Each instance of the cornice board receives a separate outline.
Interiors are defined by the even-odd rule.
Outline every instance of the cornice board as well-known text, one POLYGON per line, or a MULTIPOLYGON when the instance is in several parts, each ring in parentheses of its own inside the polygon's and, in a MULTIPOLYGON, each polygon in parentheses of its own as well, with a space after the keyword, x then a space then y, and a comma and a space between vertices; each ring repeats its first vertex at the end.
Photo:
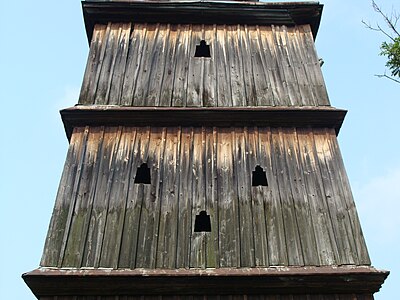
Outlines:
POLYGON ((281 294, 304 293, 309 294, 320 293, 324 294, 335 293, 374 293, 378 291, 389 273, 388 271, 381 271, 368 266, 354 267, 349 266, 339 267, 294 267, 226 269, 207 269, 203 270, 193 269, 188 270, 184 269, 169 270, 157 269, 114 270, 108 269, 71 269, 41 268, 25 274, 23 278, 36 296, 63 295, 148 295, 156 294, 173 295, 206 295, 213 294, 217 295, 252 294, 272 294, 277 293, 281 294))
POLYGON ((337 134, 338 134, 345 117, 347 111, 330 107, 323 108, 303 107, 296 108, 290 107, 246 107, 240 108, 236 107, 226 108, 202 108, 138 107, 100 106, 75 106, 60 111, 68 139, 70 139, 74 127, 91 126, 155 126, 159 127, 170 126, 205 126, 216 127, 251 126, 289 127, 334 128, 337 134))

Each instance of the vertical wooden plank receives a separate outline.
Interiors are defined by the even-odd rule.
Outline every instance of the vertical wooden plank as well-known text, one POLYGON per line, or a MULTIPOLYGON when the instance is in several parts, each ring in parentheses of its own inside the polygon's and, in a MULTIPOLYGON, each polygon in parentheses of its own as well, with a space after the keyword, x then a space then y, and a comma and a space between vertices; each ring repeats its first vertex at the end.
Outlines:
POLYGON ((199 215, 200 212, 206 210, 205 187, 205 133, 202 127, 196 127, 194 130, 193 142, 192 181, 192 217, 191 240, 191 246, 190 251, 191 255, 190 262, 190 267, 199 268, 206 268, 206 236, 210 233, 204 232, 194 232, 196 215, 199 215))
POLYGON ((323 194, 320 179, 320 174, 316 160, 312 134, 309 129, 297 129, 299 147, 301 154, 301 163, 303 167, 305 187, 307 192, 308 201, 310 208, 314 230, 314 234, 316 238, 317 252, 315 258, 315 265, 331 265, 336 263, 337 256, 331 242, 333 237, 331 228, 328 222, 327 211, 322 202, 323 194))
POLYGON ((302 106, 301 95, 301 89, 300 91, 294 68, 295 67, 292 61, 292 54, 288 46, 289 40, 288 42, 287 27, 284 25, 272 27, 273 29, 275 39, 278 46, 277 48, 282 65, 286 80, 288 88, 290 100, 290 103, 295 106, 302 106))
POLYGON ((216 52, 216 39, 217 25, 203 25, 204 31, 204 37, 206 42, 210 47, 210 52, 211 58, 207 59, 203 59, 204 68, 203 73, 204 73, 203 80, 203 89, 202 100, 203 106, 210 107, 217 106, 216 91, 217 86, 216 81, 216 63, 217 59, 216 52))
POLYGON ((128 106, 133 104, 133 98, 139 71, 141 66, 141 62, 143 57, 143 49, 145 44, 146 38, 147 28, 147 24, 132 24, 133 28, 131 32, 129 43, 129 49, 127 58, 126 69, 124 74, 122 90, 121 100, 120 102, 122 106, 128 106))
POLYGON ((319 148, 316 141, 314 131, 310 131, 309 137, 312 139, 313 149, 316 165, 316 171, 315 175, 317 176, 317 180, 315 181, 318 185, 318 189, 320 192, 319 196, 321 208, 324 212, 324 216, 326 220, 327 227, 329 231, 329 235, 334 257, 337 265, 339 261, 339 249, 338 251, 339 246, 335 237, 335 233, 337 232, 337 228, 334 227, 338 224, 335 224, 331 217, 331 212, 329 206, 327 202, 327 198, 326 196, 330 194, 327 190, 325 183, 327 175, 323 173, 323 162, 324 162, 322 158, 324 158, 323 153, 319 152, 319 148))
POLYGON ((269 263, 271 266, 280 265, 288 265, 288 251, 287 249, 284 224, 282 212, 283 208, 282 207, 277 179, 277 174, 279 166, 277 164, 277 154, 273 146, 272 134, 270 128, 259 128, 260 158, 260 162, 265 168, 269 186, 269 193, 264 194, 264 203, 266 218, 267 235, 268 245, 269 263))
POLYGON ((288 253, 288 264, 297 266, 304 264, 303 260, 298 227, 294 206, 294 202, 291 184, 288 177, 288 157, 287 159, 288 152, 285 146, 285 139, 282 128, 272 129, 272 140, 275 157, 274 165, 276 166, 276 174, 281 202, 286 241, 286 245, 288 253))
POLYGON ((251 106, 255 106, 257 101, 256 96, 255 84, 254 73, 252 62, 252 49, 249 34, 249 29, 247 25, 243 25, 245 26, 240 26, 239 32, 240 36, 240 40, 242 60, 242 65, 244 80, 244 86, 246 98, 246 105, 251 106))
POLYGON ((310 205, 308 201, 307 192, 305 185, 304 174, 304 170, 302 165, 301 154, 299 147, 298 137, 296 129, 288 129, 285 131, 286 141, 291 141, 284 144, 288 151, 287 159, 288 157, 289 177, 292 187, 292 192, 294 199, 294 205, 296 213, 303 255, 304 263, 306 265, 313 265, 317 263, 319 259, 316 259, 317 248, 313 226, 312 215, 310 209, 310 205))
POLYGON ((123 81, 125 76, 126 67, 131 29, 131 23, 122 23, 121 26, 121 33, 119 37, 116 53, 115 64, 110 83, 110 89, 108 99, 108 104, 117 105, 121 105, 121 94, 123 85, 123 81))
MULTIPOLYGON (((89 202, 87 205, 87 209, 88 213, 84 223, 85 233, 84 231, 85 239, 82 240, 80 258, 80 266, 83 266, 83 262, 85 258, 86 245, 89 238, 89 228, 92 216, 93 205, 96 195, 96 188, 98 179, 100 175, 99 171, 102 159, 102 151, 104 140, 105 130, 104 125, 97 130, 101 131, 99 136, 95 135, 93 140, 97 142, 97 150, 94 170, 93 171, 93 176, 94 178, 90 190, 89 198, 89 202)), ((97 129, 93 128, 92 127, 92 131, 97 129)))
POLYGON ((261 57, 262 69, 260 69, 264 71, 265 77, 266 82, 260 86, 264 89, 259 92, 266 94, 261 100, 262 101, 258 100, 259 105, 266 105, 277 106, 282 105, 279 101, 279 93, 281 93, 282 87, 282 78, 278 78, 276 70, 277 64, 276 57, 273 57, 271 47, 274 46, 268 43, 268 38, 271 38, 271 26, 257 26, 257 41, 261 57))
POLYGON ((307 28, 303 28, 303 26, 296 26, 296 34, 298 45, 298 53, 301 57, 303 67, 307 76, 308 85, 311 90, 312 96, 309 101, 313 105, 317 106, 321 105, 319 97, 319 91, 320 87, 317 84, 317 78, 316 80, 317 75, 315 73, 314 68, 316 67, 311 56, 313 54, 310 53, 305 41, 307 28))
POLYGON ((193 129, 190 127, 183 127, 181 134, 181 143, 179 159, 179 172, 180 176, 179 181, 179 189, 178 226, 176 268, 189 268, 190 264, 190 243, 192 232, 192 178, 193 174, 192 169, 193 143, 193 129))
POLYGON ((92 88, 90 88, 88 95, 88 99, 90 99, 91 104, 102 104, 101 102, 99 103, 96 102, 97 94, 101 79, 101 76, 104 63, 106 58, 106 54, 108 46, 110 36, 111 32, 111 23, 109 23, 104 34, 103 41, 101 45, 101 50, 100 50, 98 66, 97 65, 96 71, 93 78, 92 88))
POLYGON ((134 92, 133 97, 133 105, 138 106, 153 105, 147 100, 149 89, 149 85, 151 81, 152 64, 153 60, 153 55, 156 50, 157 46, 157 39, 159 32, 159 24, 146 24, 146 35, 144 40, 144 44, 143 48, 142 57, 137 75, 136 83, 134 92))
POLYGON ((73 206, 72 200, 71 202, 75 178, 77 173, 80 159, 82 156, 84 151, 85 137, 85 131, 84 127, 76 127, 73 132, 68 150, 67 156, 60 182, 51 219, 42 258, 40 265, 43 266, 57 266, 59 261, 62 242, 66 228, 68 213, 72 204, 73 206))
POLYGON ((160 97, 161 87, 163 83, 163 76, 165 67, 166 53, 167 42, 169 38, 169 26, 166 24, 158 24, 158 33, 155 38, 155 42, 149 63, 150 64, 148 72, 149 74, 148 92, 147 93, 145 105, 148 106, 159 106, 160 102, 160 97))
POLYGON ((112 180, 112 184, 110 188, 110 193, 107 216, 104 232, 100 262, 100 267, 118 268, 119 253, 121 242, 122 233, 124 229, 124 220, 129 183, 130 173, 131 167, 130 169, 131 146, 132 148, 131 137, 132 134, 129 129, 123 129, 118 147, 116 150, 114 162, 114 175, 112 180))
POLYGON ((217 28, 217 36, 215 41, 216 53, 216 61, 217 93, 217 105, 223 107, 232 106, 232 98, 230 84, 230 73, 229 66, 230 64, 227 51, 226 38, 226 25, 218 25, 217 28))
POLYGON ((79 104, 88 105, 94 104, 94 98, 90 98, 93 96, 93 90, 95 91, 97 88, 96 74, 101 66, 101 58, 103 43, 105 42, 104 38, 106 33, 107 26, 100 24, 96 24, 93 31, 93 36, 91 41, 89 54, 82 85, 79 98, 79 104))
POLYGON ((316 77, 313 70, 314 66, 310 61, 309 55, 306 47, 304 42, 305 36, 302 26, 295 26, 295 36, 293 42, 292 40, 294 46, 302 68, 304 70, 305 80, 305 84, 309 90, 309 97, 307 102, 303 101, 309 105, 313 105, 318 106, 320 105, 318 97, 318 92, 316 86, 316 77))
POLYGON ((239 236, 237 236, 237 211, 235 193, 233 188, 234 182, 232 148, 232 134, 230 128, 220 128, 218 134, 217 158, 218 178, 219 223, 220 261, 220 267, 238 267, 238 261, 240 253, 240 249, 237 248, 237 241, 239 241, 239 236))
POLYGON ((112 127, 108 127, 105 131, 101 150, 102 156, 98 171, 98 177, 94 188, 96 193, 93 199, 93 205, 90 220, 82 263, 82 267, 98 267, 100 259, 104 233, 104 228, 106 223, 108 207, 108 202, 110 194, 110 189, 113 181, 114 165, 115 156, 122 130, 122 128, 112 127))
POLYGON ((262 43, 261 39, 260 30, 258 26, 249 26, 249 39, 251 50, 251 60, 253 72, 255 89, 256 98, 256 102, 254 104, 258 106, 273 105, 274 101, 272 91, 269 86, 270 80, 269 80, 266 66, 266 62, 264 60, 264 52, 262 43))
POLYGON ((288 87, 287 80, 285 77, 285 74, 283 70, 282 59, 279 54, 279 47, 277 44, 276 38, 274 37, 275 31, 274 26, 272 25, 264 28, 266 34, 264 36, 267 42, 268 47, 271 54, 272 59, 269 65, 273 68, 271 70, 272 74, 271 78, 272 78, 275 87, 278 94, 278 101, 276 101, 276 105, 287 106, 291 105, 288 87))
MULTIPOLYGON (((304 195, 306 194, 305 189, 298 185, 302 182, 298 168, 299 162, 296 154, 297 144, 296 134, 294 129, 282 128, 279 134, 282 147, 280 151, 284 162, 281 166, 284 169, 282 175, 286 178, 282 180, 282 189, 286 189, 289 196, 285 196, 281 190, 281 198, 287 200, 283 202, 288 206, 289 213, 294 220, 289 220, 288 224, 294 225, 295 245, 288 245, 288 249, 295 251, 296 259, 292 259, 292 264, 301 265, 313 264, 312 258, 316 251, 316 245, 312 242, 315 240, 312 235, 312 224, 310 223, 308 211, 308 206, 304 206, 304 195)), ((289 263, 293 254, 289 251, 289 263)))
POLYGON ((314 40, 312 34, 311 29, 309 25, 304 25, 300 27, 303 31, 303 46, 306 51, 307 55, 308 67, 309 72, 314 75, 314 82, 316 90, 317 97, 317 101, 319 105, 326 106, 330 105, 328 96, 320 65, 319 64, 317 53, 315 47, 314 40))
POLYGON ((324 199, 326 203, 331 221, 338 250, 338 264, 355 264, 355 259, 350 249, 349 239, 342 220, 344 209, 341 204, 341 200, 342 196, 336 185, 336 178, 331 181, 331 179, 334 175, 335 169, 331 170, 328 163, 331 162, 333 158, 330 152, 329 146, 324 131, 313 129, 316 151, 318 156, 321 173, 321 177, 323 182, 325 192, 324 199))
POLYGON ((148 198, 144 198, 142 206, 142 212, 140 218, 140 226, 138 239, 138 243, 136 263, 136 267, 143 268, 156 268, 157 248, 157 241, 159 233, 160 208, 161 202, 160 193, 163 183, 163 158, 165 149, 166 135, 166 128, 161 128, 157 127, 151 129, 150 140, 148 154, 148 165, 151 169, 151 179, 152 183, 150 189, 150 194, 148 198))
POLYGON ((217 161, 216 157, 217 149, 217 129, 208 127, 206 130, 206 142, 205 163, 206 201, 206 211, 210 214, 211 228, 211 232, 206 235, 206 268, 217 268, 219 265, 219 223, 218 219, 219 211, 217 188, 218 184, 217 179, 217 161))
POLYGON ((98 127, 91 129, 88 135, 86 152, 83 159, 83 163, 79 188, 77 193, 76 202, 68 237, 63 262, 63 266, 70 267, 80 267, 87 236, 87 228, 90 218, 93 197, 94 195, 93 189, 96 184, 99 162, 98 155, 99 147, 102 143, 103 130, 98 127))
POLYGON ((159 268, 175 268, 176 264, 177 229, 178 211, 178 177, 177 164, 179 156, 180 144, 180 128, 174 127, 169 127, 166 135, 165 148, 163 160, 163 180, 162 189, 160 193, 160 198, 161 204, 159 224, 157 255, 157 262, 156 266, 159 268))
POLYGON ((118 44, 119 37, 121 33, 121 23, 110 23, 108 26, 110 27, 108 36, 106 41, 107 43, 101 68, 99 78, 95 99, 95 104, 102 105, 108 104, 108 98, 110 89, 111 79, 113 74, 115 62, 116 61, 118 44))
POLYGON ((89 128, 87 125, 84 130, 82 142, 81 147, 81 154, 77 163, 77 168, 75 176, 73 179, 73 186, 71 196, 68 200, 71 202, 68 208, 68 215, 66 216, 65 229, 63 236, 60 250, 60 254, 58 262, 58 267, 64 266, 64 261, 66 253, 67 242, 70 237, 70 232, 73 219, 73 216, 78 196, 78 193, 81 181, 82 175, 82 170, 84 167, 84 161, 86 153, 87 147, 87 143, 89 132, 89 128))
POLYGON ((254 246, 255 266, 269 266, 268 252, 267 229, 266 225, 269 221, 265 212, 264 199, 272 199, 269 195, 270 191, 270 187, 259 186, 257 187, 252 187, 251 179, 252 173, 257 165, 259 165, 263 168, 267 175, 267 181, 271 179, 266 169, 270 167, 270 163, 268 161, 269 157, 266 157, 265 151, 261 151, 261 146, 259 140, 259 136, 258 129, 253 127, 254 128, 245 129, 245 142, 246 146, 245 150, 248 158, 244 171, 247 177, 246 184, 250 189, 251 204, 253 221, 251 225, 254 237, 254 246))
POLYGON ((188 71, 187 66, 189 63, 189 58, 193 50, 189 48, 191 37, 191 25, 181 25, 181 33, 178 37, 176 55, 179 58, 176 63, 175 71, 173 96, 172 97, 172 106, 186 106, 186 96, 188 77, 188 71))
POLYGON ((227 51, 229 58, 230 65, 228 66, 230 70, 231 86, 230 88, 232 92, 232 106, 245 106, 247 101, 245 96, 244 81, 242 65, 242 58, 240 40, 240 26, 235 26, 227 26, 227 51))
POLYGON ((181 25, 172 25, 168 24, 169 35, 167 40, 165 58, 165 64, 163 78, 163 83, 161 84, 160 99, 159 106, 171 106, 173 89, 174 89, 173 82, 174 84, 175 69, 177 62, 180 58, 176 54, 178 46, 178 39, 181 33, 181 25))
POLYGON ((128 188, 126 197, 126 201, 122 239, 121 240, 121 250, 119 256, 118 268, 135 268, 136 262, 136 256, 138 244, 138 233, 141 226, 140 222, 143 202, 149 199, 150 189, 150 185, 134 183, 138 167, 143 163, 148 162, 148 151, 150 136, 150 127, 141 127, 139 128, 131 128, 132 136, 130 143, 132 148, 129 158, 129 171, 130 175, 127 180, 128 182, 128 188))
POLYGON ((200 41, 204 39, 204 35, 202 31, 202 26, 194 24, 195 25, 191 25, 191 38, 189 42, 190 44, 189 46, 191 50, 189 53, 188 76, 187 95, 187 106, 192 107, 198 106, 202 106, 203 90, 204 63, 205 59, 209 60, 209 58, 199 57, 195 57, 196 46, 200 45, 200 41))
POLYGON ((263 52, 265 63, 265 70, 268 75, 268 79, 270 82, 273 98, 273 105, 277 106, 282 105, 287 105, 287 93, 284 87, 284 79, 281 75, 279 68, 277 55, 276 54, 274 40, 272 36, 273 34, 271 26, 260 26, 260 37, 262 45, 264 52, 263 52))
POLYGON ((286 26, 276 26, 272 25, 272 38, 273 44, 275 48, 275 53, 279 68, 279 72, 286 88, 287 96, 287 105, 298 106, 298 90, 296 89, 296 85, 294 75, 290 64, 286 47, 284 38, 282 40, 282 33, 286 30, 286 26))
POLYGON ((331 129, 326 129, 329 143, 329 148, 334 158, 332 165, 337 172, 333 173, 336 178, 336 183, 340 190, 342 202, 342 204, 347 212, 342 215, 343 221, 347 223, 346 227, 349 237, 353 236, 355 245, 353 245, 353 241, 350 240, 350 244, 352 249, 352 253, 357 253, 358 259, 355 261, 361 265, 370 265, 371 263, 357 213, 348 178, 345 169, 335 132, 331 129))
POLYGON ((300 105, 308 106, 317 104, 314 101, 314 96, 312 92, 311 85, 308 79, 308 75, 305 69, 304 63, 302 60, 302 53, 303 49, 301 49, 299 44, 298 39, 299 32, 297 27, 288 27, 285 33, 286 47, 288 51, 289 55, 288 57, 297 82, 298 87, 300 95, 299 101, 300 105))
MULTIPOLYGON (((234 165, 234 171, 236 182, 233 188, 237 189, 239 225, 240 231, 240 267, 255 267, 255 259, 254 254, 255 250, 254 241, 254 236, 256 223, 253 219, 253 213, 251 189, 251 171, 249 174, 249 167, 247 143, 247 128, 235 128, 235 133, 233 141, 234 145, 233 149, 234 165)), ((257 240, 257 243, 263 242, 262 238, 261 240, 257 240)), ((266 222, 263 220, 264 226, 266 222)), ((262 214, 263 210, 259 213, 262 214)))

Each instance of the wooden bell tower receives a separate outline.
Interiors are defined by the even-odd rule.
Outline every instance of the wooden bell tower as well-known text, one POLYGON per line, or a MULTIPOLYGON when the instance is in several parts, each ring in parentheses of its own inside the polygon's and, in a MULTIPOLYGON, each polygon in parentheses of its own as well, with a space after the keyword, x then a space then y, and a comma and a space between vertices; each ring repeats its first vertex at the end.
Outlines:
POLYGON ((252 1, 83 1, 82 5, 90 51, 78 105, 60 111, 70 144, 45 245, 43 256, 39 268, 22 276, 39 300, 79 299, 266 299, 332 299, 351 300, 372 299, 389 273, 372 268, 336 138, 346 112, 330 105, 314 45, 323 6, 317 2, 265 3, 252 1))

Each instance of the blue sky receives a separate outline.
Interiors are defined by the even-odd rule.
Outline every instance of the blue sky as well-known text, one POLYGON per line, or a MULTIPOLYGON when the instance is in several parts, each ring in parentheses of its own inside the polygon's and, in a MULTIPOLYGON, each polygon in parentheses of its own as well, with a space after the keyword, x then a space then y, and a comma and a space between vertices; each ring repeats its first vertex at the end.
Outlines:
MULTIPOLYGON (((58 110, 76 104, 84 70, 88 51, 81 9, 79 1, 61 0, 56 2, 47 0, 37 1, 17 1, 1 1, 0 6, 0 80, 1 84, 0 95, 2 110, 0 129, 1 144, 0 151, 1 173, 0 188, 1 192, 0 227, 0 299, 35 299, 20 277, 22 273, 36 268, 39 263, 68 145, 58 110)), ((400 220, 398 213, 400 206, 400 143, 397 120, 400 108, 399 85, 373 75, 384 72, 385 58, 378 56, 379 45, 385 38, 378 33, 367 30, 361 23, 362 19, 374 22, 382 20, 372 10, 369 0, 325 0, 323 16, 317 39, 317 51, 324 61, 323 71, 332 105, 349 111, 339 136, 339 141, 372 261, 377 268, 388 269, 392 272, 376 299, 381 300, 397 299, 396 283, 400 282, 400 261, 397 256, 400 249, 400 220)), ((380 5, 389 12, 393 5, 400 11, 398 0, 380 0, 380 5)))

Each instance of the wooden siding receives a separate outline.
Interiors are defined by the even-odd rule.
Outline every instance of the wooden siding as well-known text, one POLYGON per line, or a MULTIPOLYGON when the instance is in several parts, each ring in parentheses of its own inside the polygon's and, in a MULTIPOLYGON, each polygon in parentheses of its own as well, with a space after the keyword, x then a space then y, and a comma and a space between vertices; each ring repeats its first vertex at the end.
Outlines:
POLYGON ((158 268, 205 268, 270 266, 369 265, 370 262, 343 164, 333 129, 317 129, 250 127, 215 128, 207 127, 121 127, 76 127, 72 136, 51 222, 41 265, 63 267, 158 268), (211 232, 193 232, 195 216, 205 209, 211 218, 211 232), (134 184, 137 167, 145 161, 151 168, 151 185, 134 184), (251 187, 251 173, 258 164, 266 171, 269 187, 251 187))
POLYGON ((178 295, 174 296, 169 295, 167 296, 163 295, 145 296, 73 296, 65 296, 43 297, 38 298, 41 300, 173 300, 171 299, 178 300, 374 300, 373 296, 369 294, 318 294, 296 295, 297 294, 289 295, 280 294, 278 295, 203 295, 194 295, 192 296, 188 295, 182 296, 178 295))
POLYGON ((82 86, 79 103, 86 105, 159 106, 195 107, 264 106, 328 106, 329 102, 325 86, 314 45, 312 33, 309 25, 290 26, 202 25, 108 23, 108 25, 96 25, 93 34, 88 61, 82 86), (202 58, 194 57, 195 49, 202 39, 210 46, 211 58, 202 58))

